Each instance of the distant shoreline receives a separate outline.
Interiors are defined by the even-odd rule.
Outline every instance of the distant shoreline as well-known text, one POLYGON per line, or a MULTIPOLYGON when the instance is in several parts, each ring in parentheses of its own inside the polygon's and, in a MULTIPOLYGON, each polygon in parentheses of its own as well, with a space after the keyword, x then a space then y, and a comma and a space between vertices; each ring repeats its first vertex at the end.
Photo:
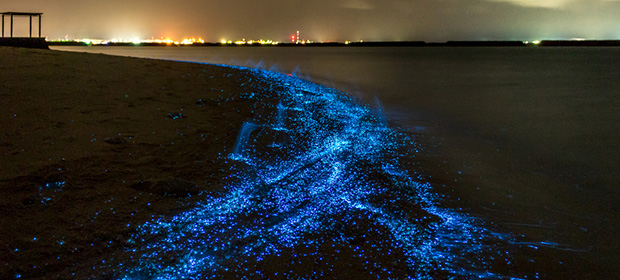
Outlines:
MULTIPOLYGON (((117 46, 165 46, 176 47, 180 46, 187 47, 620 47, 620 40, 544 40, 535 42, 521 41, 458 41, 436 42, 414 41, 386 41, 364 42, 350 42, 346 43, 338 42, 323 42, 307 44, 282 43, 275 45, 262 45, 258 43, 238 45, 234 44, 210 43, 196 43, 185 45, 180 45, 165 43, 141 43, 137 44, 129 42, 122 42, 102 44, 97 44, 97 46, 108 46, 112 47, 117 46)), ((47 44, 51 46, 91 46, 91 44, 85 42, 69 41, 48 41, 47 44)))

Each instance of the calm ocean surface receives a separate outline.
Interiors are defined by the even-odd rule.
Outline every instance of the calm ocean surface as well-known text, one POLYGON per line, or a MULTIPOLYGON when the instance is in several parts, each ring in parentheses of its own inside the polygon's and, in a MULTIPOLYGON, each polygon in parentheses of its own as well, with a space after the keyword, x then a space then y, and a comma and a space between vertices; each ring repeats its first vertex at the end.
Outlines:
POLYGON ((352 93, 373 106, 380 101, 390 122, 420 134, 421 140, 427 148, 427 156, 422 165, 423 171, 436 185, 437 191, 447 195, 446 204, 472 216, 481 218, 498 232, 508 232, 517 237, 511 244, 514 248, 514 262, 508 274, 551 279, 616 279, 620 269, 620 48, 347 48, 313 47, 297 48, 275 47, 53 47, 51 49, 255 67, 288 73, 352 93))

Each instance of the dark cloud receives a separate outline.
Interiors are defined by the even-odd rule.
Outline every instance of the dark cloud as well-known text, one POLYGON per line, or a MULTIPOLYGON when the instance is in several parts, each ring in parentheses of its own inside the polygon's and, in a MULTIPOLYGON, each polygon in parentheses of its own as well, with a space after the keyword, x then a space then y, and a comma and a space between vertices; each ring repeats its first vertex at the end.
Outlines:
POLYGON ((430 41, 490 39, 495 40, 529 40, 541 38, 588 38, 611 39, 620 38, 620 21, 615 12, 620 10, 620 2, 612 0, 391 0, 315 0, 311 1, 291 0, 181 0, 177 1, 161 0, 110 0, 106 1, 84 0, 30 0, 5 0, 0 6, 3 11, 43 11, 43 34, 51 38, 64 37, 66 33, 72 38, 131 38, 170 37, 177 40, 186 37, 203 37, 210 41, 218 41, 224 38, 235 39, 243 38, 285 40, 298 29, 304 38, 319 41, 370 40, 421 40, 430 41))

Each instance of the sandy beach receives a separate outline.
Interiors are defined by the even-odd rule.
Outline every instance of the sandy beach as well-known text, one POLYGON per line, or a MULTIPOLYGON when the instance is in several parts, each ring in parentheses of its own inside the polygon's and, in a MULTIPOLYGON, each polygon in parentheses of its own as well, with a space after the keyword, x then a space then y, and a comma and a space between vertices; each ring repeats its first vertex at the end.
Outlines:
POLYGON ((26 279, 61 278, 83 279, 91 276, 88 268, 99 265, 102 258, 120 250, 125 246, 120 240, 128 236, 134 227, 158 215, 169 215, 200 199, 199 190, 204 194, 221 192, 221 181, 229 170, 220 154, 229 153, 244 120, 253 115, 248 110, 253 101, 240 99, 228 102, 220 101, 249 92, 261 93, 265 88, 260 81, 249 82, 244 72, 215 66, 107 56, 12 48, 0 48, 0 94, 4 108, 0 117, 2 131, 0 135, 0 204, 2 233, 0 237, 2 271, 0 278, 7 279, 20 275, 26 279))
MULTIPOLYGON (((410 137, 386 128, 384 117, 369 108, 358 105, 344 94, 280 74, 258 74, 248 69, 201 64, 15 48, 0 48, 0 93, 4 106, 1 117, 0 156, 1 268, 0 278, 67 279, 236 278, 356 277, 361 279, 381 275, 400 278, 415 275, 441 278, 446 265, 429 228, 448 212, 435 211, 428 195, 423 194, 427 187, 407 177, 414 164, 397 160, 401 155, 415 153, 415 145, 399 146, 410 137), (239 148, 237 137, 247 131, 247 147, 239 148), (402 172, 400 164, 410 164, 402 172)), ((459 243, 459 235, 449 237, 459 243)), ((470 228, 462 228, 464 236, 470 228)))

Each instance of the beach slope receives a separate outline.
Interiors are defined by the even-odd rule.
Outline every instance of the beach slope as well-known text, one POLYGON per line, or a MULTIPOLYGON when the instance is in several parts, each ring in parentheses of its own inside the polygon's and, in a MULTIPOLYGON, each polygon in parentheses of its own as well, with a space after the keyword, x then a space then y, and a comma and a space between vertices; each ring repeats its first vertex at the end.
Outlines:
POLYGON ((390 128, 380 109, 363 106, 347 94, 283 74, 246 68, 40 50, 0 48, 0 94, 5 108, 0 116, 0 159, 0 210, 2 214, 0 244, 1 278, 149 279, 330 278, 445 278, 449 275, 480 276, 488 267, 488 260, 477 255, 488 247, 468 245, 486 242, 487 231, 471 225, 466 217, 439 206, 429 184, 421 182, 415 159, 418 149, 414 134, 390 128), (462 268, 464 258, 472 270, 462 268), (468 259, 478 259, 482 267, 468 259))
POLYGON ((228 172, 223 155, 230 153, 243 121, 252 116, 249 109, 253 102, 236 97, 249 92, 262 93, 266 87, 259 81, 250 82, 244 71, 209 65, 40 50, 0 47, 0 95, 3 107, 0 117, 0 227, 2 231, 0 238, 0 278, 6 279, 21 275, 29 279, 52 277, 61 272, 67 277, 88 278, 86 267, 93 267, 101 258, 125 247, 118 239, 127 235, 138 225, 159 215, 168 215, 207 195, 222 191, 221 181, 228 172))

